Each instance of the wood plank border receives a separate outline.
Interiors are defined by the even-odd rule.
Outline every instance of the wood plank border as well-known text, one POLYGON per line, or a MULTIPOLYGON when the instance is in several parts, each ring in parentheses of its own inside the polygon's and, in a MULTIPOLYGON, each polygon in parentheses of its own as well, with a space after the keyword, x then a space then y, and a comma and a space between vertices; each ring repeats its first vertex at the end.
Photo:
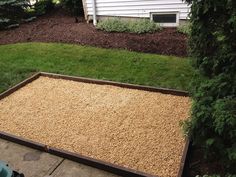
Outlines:
POLYGON ((165 94, 169 94, 179 96, 189 96, 188 92, 184 91, 177 90, 158 87, 145 86, 141 85, 130 84, 118 82, 102 80, 86 78, 84 77, 80 77, 68 76, 59 74, 55 74, 43 72, 41 72, 40 75, 45 77, 61 79, 70 80, 80 82, 96 84, 103 85, 109 85, 116 86, 124 88, 134 89, 147 91, 154 92, 159 92, 165 94))
POLYGON ((0 100, 8 96, 19 89, 23 87, 29 83, 30 83, 35 80, 41 76, 41 73, 37 73, 33 75, 25 80, 14 86, 4 92, 0 94, 0 100))
POLYGON ((0 131, 0 138, 3 139, 19 144, 24 146, 39 150, 39 151, 48 152, 48 147, 46 145, 36 142, 17 136, 4 132, 0 131))
POLYGON ((189 139, 186 139, 186 142, 183 153, 180 164, 179 171, 177 177, 183 177, 184 175, 184 170, 186 162, 186 159, 188 154, 190 143, 189 139))
POLYGON ((137 170, 129 169, 131 168, 126 168, 122 166, 117 165, 107 162, 99 160, 89 157, 81 155, 77 153, 74 153, 67 151, 51 147, 49 149, 49 153, 67 159, 80 163, 86 165, 102 170, 118 175, 125 177, 158 177, 153 175, 151 175, 137 170))
MULTIPOLYGON (((156 177, 156 176, 139 171, 117 165, 99 160, 95 159, 75 153, 70 152, 59 149, 42 144, 26 139, 13 135, 0 131, 0 138, 16 143, 32 148, 52 154, 67 159, 99 169, 115 174, 125 177, 156 177)), ((135 89, 153 92, 159 92, 165 94, 169 94, 179 96, 189 96, 188 92, 178 90, 145 86, 140 85, 128 84, 117 82, 101 80, 70 76, 43 72, 40 72, 35 74, 27 79, 21 82, 15 86, 0 94, 0 100, 8 96, 29 83, 37 79, 41 76, 58 79, 62 79, 74 81, 94 84, 105 85, 111 85, 120 87, 124 88, 135 89)), ((184 172, 184 167, 186 162, 186 158, 188 154, 189 141, 187 138, 184 148, 183 155, 181 160, 179 169, 177 177, 182 177, 184 172)))

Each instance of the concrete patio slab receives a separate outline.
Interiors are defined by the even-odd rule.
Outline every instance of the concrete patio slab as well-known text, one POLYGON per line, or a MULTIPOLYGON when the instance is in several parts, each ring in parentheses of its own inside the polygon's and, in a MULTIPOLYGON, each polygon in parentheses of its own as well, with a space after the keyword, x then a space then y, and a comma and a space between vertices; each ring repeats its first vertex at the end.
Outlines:
POLYGON ((63 159, 59 157, 51 155, 47 153, 40 152, 40 151, 29 148, 13 143, 0 139, 0 160, 4 161, 4 162, 8 163, 11 168, 21 173, 24 173, 26 177, 43 177, 49 174, 60 164, 63 159))
POLYGON ((67 160, 65 160, 55 171, 52 175, 52 177, 88 177, 118 177, 118 176, 104 171, 100 170, 87 166, 80 164, 67 160))
POLYGON ((119 176, 97 169, 68 160, 43 152, 30 148, 14 143, 4 140, 0 138, 0 160, 6 162, 13 169, 21 173, 24 173, 25 177, 119 177, 119 176))

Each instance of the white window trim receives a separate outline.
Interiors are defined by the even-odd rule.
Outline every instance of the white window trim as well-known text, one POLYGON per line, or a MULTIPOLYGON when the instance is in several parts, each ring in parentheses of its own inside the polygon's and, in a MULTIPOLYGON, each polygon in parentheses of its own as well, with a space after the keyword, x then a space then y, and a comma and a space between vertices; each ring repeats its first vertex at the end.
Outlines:
POLYGON ((153 21, 153 15, 154 15, 158 14, 156 15, 169 14, 176 14, 176 23, 160 23, 159 22, 160 26, 165 27, 175 27, 179 26, 180 20, 180 12, 178 11, 168 11, 164 12, 150 12, 150 20, 153 21))

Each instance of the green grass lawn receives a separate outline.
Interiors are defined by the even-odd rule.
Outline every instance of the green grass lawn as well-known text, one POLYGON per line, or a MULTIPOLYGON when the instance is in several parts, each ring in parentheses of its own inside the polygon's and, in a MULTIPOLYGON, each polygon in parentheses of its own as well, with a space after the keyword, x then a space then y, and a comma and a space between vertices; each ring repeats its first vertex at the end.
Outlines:
POLYGON ((21 44, 5 45, 0 46, 0 93, 28 77, 33 73, 39 71, 50 72, 76 76, 79 76, 130 83, 162 87, 173 88, 183 90, 188 90, 188 85, 193 75, 193 70, 188 59, 169 56, 165 56, 132 52, 124 50, 104 49, 92 47, 63 44, 28 43, 21 44))

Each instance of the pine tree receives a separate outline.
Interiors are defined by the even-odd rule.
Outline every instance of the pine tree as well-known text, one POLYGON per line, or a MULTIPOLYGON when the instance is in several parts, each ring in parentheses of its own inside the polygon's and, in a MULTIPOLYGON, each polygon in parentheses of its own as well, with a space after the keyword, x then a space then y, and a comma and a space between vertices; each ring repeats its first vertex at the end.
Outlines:
POLYGON ((19 25, 20 21, 24 18, 26 14, 26 10, 30 5, 29 1, 27 0, 0 0, 0 29, 4 28, 8 26, 15 26, 19 25))

